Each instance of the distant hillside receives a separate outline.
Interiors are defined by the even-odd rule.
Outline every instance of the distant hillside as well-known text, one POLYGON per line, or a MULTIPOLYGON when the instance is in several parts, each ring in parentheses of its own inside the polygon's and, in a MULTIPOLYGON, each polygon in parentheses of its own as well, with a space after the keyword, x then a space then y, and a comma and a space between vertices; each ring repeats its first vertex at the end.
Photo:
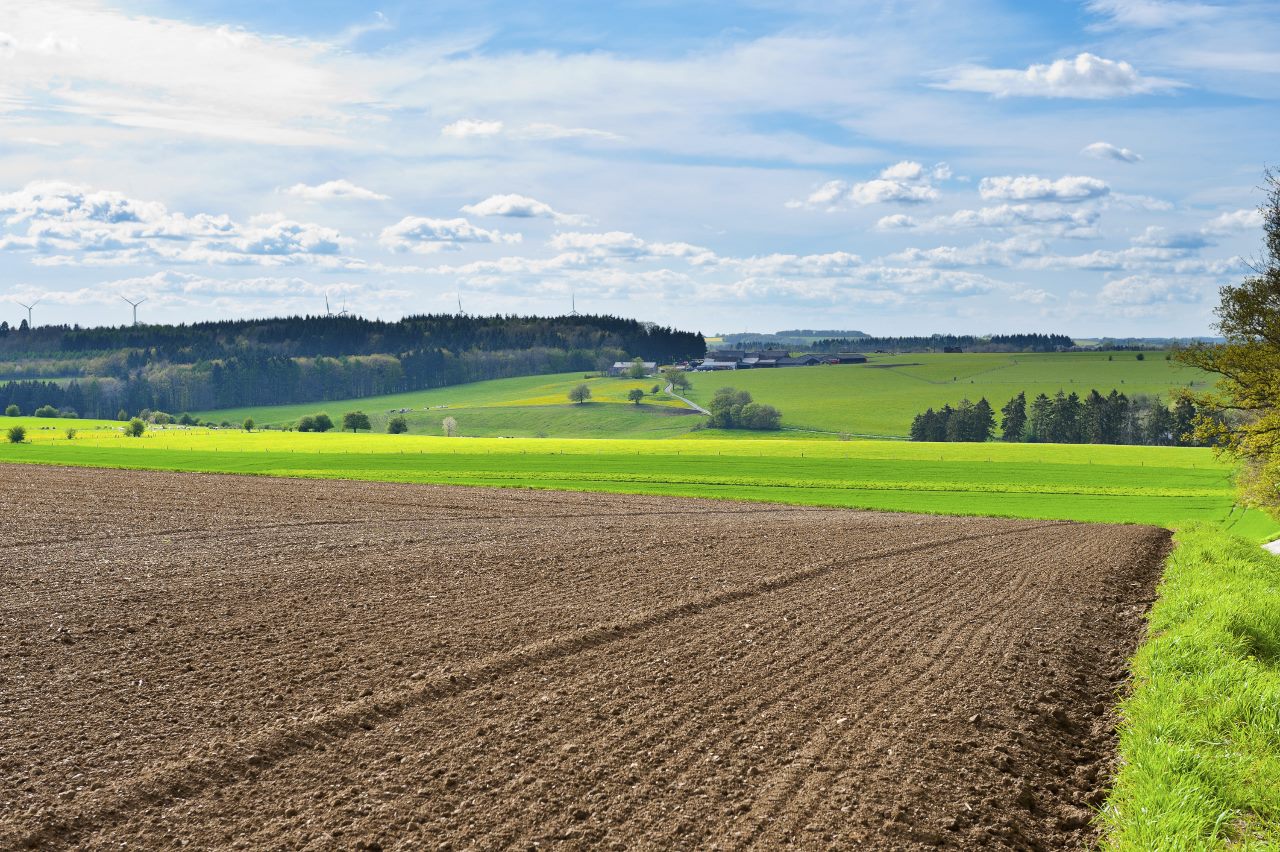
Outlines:
POLYGON ((637 357, 662 362, 701 357, 707 348, 700 334, 612 316, 501 316, 421 315, 390 322, 345 316, 291 317, 172 325, 90 328, 61 326, 17 327, 0 324, 0 380, 0 409, 15 403, 25 414, 45 404, 93 417, 114 417, 121 409, 131 414, 146 408, 175 412, 269 404, 315 402, 426 389, 497 378, 601 369, 614 361, 637 357))

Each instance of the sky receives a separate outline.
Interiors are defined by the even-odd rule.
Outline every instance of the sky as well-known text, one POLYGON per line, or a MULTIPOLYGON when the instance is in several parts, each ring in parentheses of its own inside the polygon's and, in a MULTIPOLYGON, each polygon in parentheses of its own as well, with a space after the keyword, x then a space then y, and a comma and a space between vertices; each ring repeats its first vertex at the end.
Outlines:
POLYGON ((34 323, 126 324, 136 300, 144 323, 340 311, 392 320, 413 313, 614 313, 711 334, 796 328, 856 329, 875 334, 1054 332, 1086 337, 1209 335, 1219 287, 1242 279, 1261 248, 1262 170, 1280 163, 1280 2, 1174 0, 783 2, 452 0, 376 4, 326 0, 6 0, 0 7, 0 319, 16 324, 34 301, 34 323))

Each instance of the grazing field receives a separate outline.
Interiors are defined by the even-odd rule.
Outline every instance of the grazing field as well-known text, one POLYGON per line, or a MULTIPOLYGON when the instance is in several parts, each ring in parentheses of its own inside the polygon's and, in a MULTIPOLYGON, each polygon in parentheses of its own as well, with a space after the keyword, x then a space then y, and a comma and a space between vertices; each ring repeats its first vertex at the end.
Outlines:
MULTIPOLYGON (((1148 352, 1140 362, 1132 352, 1102 353, 874 355, 868 365, 751 370, 691 375, 690 399, 705 404, 719 387, 732 386, 751 391, 757 399, 781 409, 784 428, 860 436, 902 437, 908 434, 912 417, 926 408, 986 396, 997 409, 1020 391, 1052 394, 1061 389, 1086 395, 1090 389, 1162 395, 1167 401, 1173 387, 1207 387, 1210 376, 1165 360, 1165 353, 1148 352)), ((357 408, 370 415, 375 431, 383 431, 392 409, 413 409, 405 416, 413 433, 439 435, 444 416, 456 418, 462 435, 478 437, 680 437, 704 420, 689 413, 682 403, 663 393, 648 395, 638 409, 625 398, 633 387, 649 392, 660 379, 587 378, 575 373, 489 381, 394 395, 294 405, 243 408, 198 412, 198 417, 237 425, 250 416, 259 425, 291 425, 304 415, 326 410, 332 417, 357 408), (593 391, 593 402, 579 406, 567 402, 568 389, 585 381, 593 391)))
POLYGON ((0 847, 54 849, 215 847, 359 849, 649 845, 668 849, 723 847, 1079 848, 1094 840, 1090 808, 1102 802, 1115 753, 1111 713, 1169 542, 1166 531, 1145 527, 931 517, 655 498, 12 466, 0 478, 0 509, 8 520, 1 610, 0 847))
POLYGON ((657 378, 634 380, 567 373, 487 381, 391 395, 312 403, 216 410, 196 413, 200 419, 239 425, 250 416, 260 426, 290 426, 304 415, 325 411, 338 423, 345 411, 360 410, 369 415, 374 431, 383 432, 390 417, 403 416, 414 434, 441 435, 443 418, 451 416, 457 421, 460 435, 475 437, 661 437, 688 432, 700 420, 685 404, 663 393, 650 393, 661 381, 657 378), (582 405, 568 402, 569 389, 584 382, 592 391, 592 400, 582 405), (640 407, 627 400, 628 391, 639 388, 647 394, 640 407))
POLYGON ((1085 395, 1093 388, 1105 394, 1113 388, 1127 394, 1160 394, 1167 401, 1173 387, 1207 388, 1212 377, 1165 359, 1165 352, 1145 352, 1140 362, 1133 352, 1084 352, 1072 353, 958 354, 874 355, 867 365, 854 365, 737 371, 691 375, 694 387, 688 398, 705 404, 718 388, 726 385, 750 391, 757 400, 779 407, 786 427, 879 436, 908 436, 912 417, 928 408, 957 403, 966 397, 975 402, 984 395, 997 411, 1011 398, 1024 391, 1029 399, 1042 392, 1051 396, 1059 390, 1085 395))
POLYGON ((450 439, 409 435, 321 434, 165 429, 132 440, 112 431, 82 433, 69 442, 57 431, 32 434, 32 444, 0 444, 0 461, 196 471, 695 496, 935 513, 1177 525, 1202 519, 1258 541, 1273 537, 1278 525, 1260 513, 1235 509, 1234 470, 1206 449, 1038 444, 926 444, 892 441, 666 440, 450 439))

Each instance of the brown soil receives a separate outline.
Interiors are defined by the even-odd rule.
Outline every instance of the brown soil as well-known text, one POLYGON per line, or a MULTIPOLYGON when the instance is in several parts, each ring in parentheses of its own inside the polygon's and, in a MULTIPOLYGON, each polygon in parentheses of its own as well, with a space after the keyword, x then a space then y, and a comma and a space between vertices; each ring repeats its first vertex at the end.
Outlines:
POLYGON ((0 490, 0 847, 330 849, 553 847, 622 849, 923 847, 1072 848, 1091 841, 1090 807, 1099 803, 1113 759, 1112 707, 1169 539, 1157 528, 920 516, 639 497, 3 466, 0 490))

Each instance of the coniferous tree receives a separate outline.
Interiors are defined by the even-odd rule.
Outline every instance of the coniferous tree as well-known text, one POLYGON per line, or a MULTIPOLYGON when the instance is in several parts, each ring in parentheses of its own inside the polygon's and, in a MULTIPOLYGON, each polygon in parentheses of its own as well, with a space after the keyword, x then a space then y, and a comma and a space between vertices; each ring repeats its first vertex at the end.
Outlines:
POLYGON ((1023 440, 1027 422, 1027 408, 1025 392, 1020 392, 1017 396, 1011 399, 1001 410, 1002 417, 1001 424, 1001 439, 1006 442, 1018 442, 1023 440))

